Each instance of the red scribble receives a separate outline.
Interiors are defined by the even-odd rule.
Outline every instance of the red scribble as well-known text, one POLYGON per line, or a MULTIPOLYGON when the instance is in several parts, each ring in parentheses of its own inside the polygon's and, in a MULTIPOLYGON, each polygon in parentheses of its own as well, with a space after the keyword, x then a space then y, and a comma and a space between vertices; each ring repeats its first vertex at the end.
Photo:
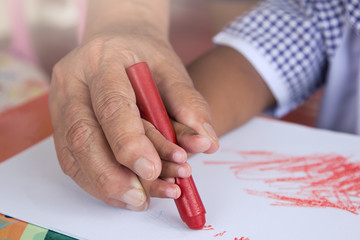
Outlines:
POLYGON ((262 181, 271 189, 267 191, 260 191, 247 189, 248 194, 265 197, 276 200, 272 205, 283 206, 292 206, 311 207, 334 208, 344 210, 354 214, 359 214, 360 208, 360 160, 354 161, 348 161, 354 156, 343 156, 339 154, 317 154, 301 156, 292 156, 261 151, 253 151, 249 152, 232 150, 241 157, 236 161, 214 162, 205 160, 204 164, 215 164, 230 165, 229 169, 233 171, 236 177, 242 180, 262 181))
POLYGON ((245 237, 241 237, 239 238, 235 237, 234 240, 250 240, 250 239, 246 237, 245 239, 245 237))
POLYGON ((207 225, 206 227, 206 225, 201 229, 204 230, 213 230, 215 229, 211 226, 213 225, 207 225))
POLYGON ((216 234, 213 236, 216 237, 223 236, 227 231, 223 231, 223 232, 216 234))
MULTIPOLYGON (((215 229, 211 226, 213 225, 205 225, 202 230, 213 230, 215 229)), ((214 237, 221 237, 226 233, 228 232, 226 231, 224 231, 220 233, 214 235, 214 237)), ((243 237, 239 238, 235 237, 235 239, 233 240, 249 240, 251 239, 243 237)))

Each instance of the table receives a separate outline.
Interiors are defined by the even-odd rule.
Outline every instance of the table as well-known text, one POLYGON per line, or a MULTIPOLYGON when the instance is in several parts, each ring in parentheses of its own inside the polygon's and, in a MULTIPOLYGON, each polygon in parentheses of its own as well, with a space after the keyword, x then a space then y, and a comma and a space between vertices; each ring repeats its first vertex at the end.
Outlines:
POLYGON ((0 162, 4 161, 9 158, 31 146, 43 139, 51 135, 53 131, 48 106, 48 91, 46 93, 30 101, 16 107, 6 110, 0 114, 0 144, 1 148, 0 155, 0 162))

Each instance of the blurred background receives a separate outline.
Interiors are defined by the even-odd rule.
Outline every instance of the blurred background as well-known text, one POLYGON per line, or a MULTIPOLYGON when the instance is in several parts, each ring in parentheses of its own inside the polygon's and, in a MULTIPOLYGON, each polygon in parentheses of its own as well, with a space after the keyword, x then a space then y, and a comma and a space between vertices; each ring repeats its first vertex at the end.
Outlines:
MULTIPOLYGON (((79 27, 83 26, 85 14, 84 7, 87 0, 0 0, 0 112, 22 103, 42 94, 48 90, 53 65, 77 45, 78 39, 79 27)), ((212 47, 212 37, 230 21, 252 8, 259 0, 171 0, 171 23, 170 40, 175 50, 186 65, 212 47)), ((300 115, 296 110, 283 119, 313 126, 318 106, 319 94, 313 97, 301 107, 300 115)))
MULTIPOLYGON (((79 28, 84 26, 85 8, 86 0, 0 0, 0 110, 4 110, 35 97, 48 90, 52 67, 55 63, 75 47, 78 42, 79 28)), ((254 5, 257 1, 250 0, 171 0, 171 27, 170 40, 185 65, 212 47, 212 36, 217 32, 228 22, 254 5)))
MULTIPOLYGON (((77 45, 77 29, 79 21, 79 2, 84 2, 81 0, 0 0, 0 51, 5 51, 10 49, 20 56, 27 57, 25 51, 30 51, 19 46, 14 46, 12 42, 12 37, 25 37, 22 35, 27 35, 29 43, 37 58, 39 65, 49 74, 53 65, 65 54, 77 45), (13 28, 26 27, 26 33, 19 33, 13 28)), ((211 37, 223 27, 229 21, 247 10, 258 1, 253 0, 171 0, 171 33, 170 38, 175 48, 185 63, 187 63, 212 46, 211 37)))

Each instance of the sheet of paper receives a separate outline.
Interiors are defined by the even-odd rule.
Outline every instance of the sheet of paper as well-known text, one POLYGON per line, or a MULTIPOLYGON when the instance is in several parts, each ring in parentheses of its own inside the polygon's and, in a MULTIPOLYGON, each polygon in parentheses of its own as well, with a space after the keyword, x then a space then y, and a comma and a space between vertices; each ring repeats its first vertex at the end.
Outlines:
POLYGON ((0 212, 80 239, 183 239, 276 240, 319 239, 336 240, 341 239, 360 240, 360 138, 355 136, 308 128, 267 119, 257 118, 221 139, 221 149, 214 155, 197 155, 189 160, 193 168, 193 176, 207 211, 207 223, 203 230, 190 230, 181 222, 173 200, 152 199, 149 211, 139 213, 110 207, 91 197, 64 175, 58 165, 51 137, 46 140, 0 165, 0 212))

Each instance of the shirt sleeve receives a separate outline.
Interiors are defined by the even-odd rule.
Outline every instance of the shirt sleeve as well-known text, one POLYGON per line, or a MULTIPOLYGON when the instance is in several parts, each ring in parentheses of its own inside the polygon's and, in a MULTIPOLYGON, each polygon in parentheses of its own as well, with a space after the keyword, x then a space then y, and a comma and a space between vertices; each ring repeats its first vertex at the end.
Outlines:
POLYGON ((262 77, 275 97, 277 103, 275 107, 266 111, 276 117, 281 117, 300 104, 324 82, 326 63, 326 47, 324 43, 322 33, 318 28, 316 23, 317 19, 313 14, 312 8, 305 3, 308 1, 296 1, 268 0, 262 2, 246 15, 239 18, 232 22, 213 38, 215 44, 228 46, 234 48, 245 56, 252 64, 262 77))

